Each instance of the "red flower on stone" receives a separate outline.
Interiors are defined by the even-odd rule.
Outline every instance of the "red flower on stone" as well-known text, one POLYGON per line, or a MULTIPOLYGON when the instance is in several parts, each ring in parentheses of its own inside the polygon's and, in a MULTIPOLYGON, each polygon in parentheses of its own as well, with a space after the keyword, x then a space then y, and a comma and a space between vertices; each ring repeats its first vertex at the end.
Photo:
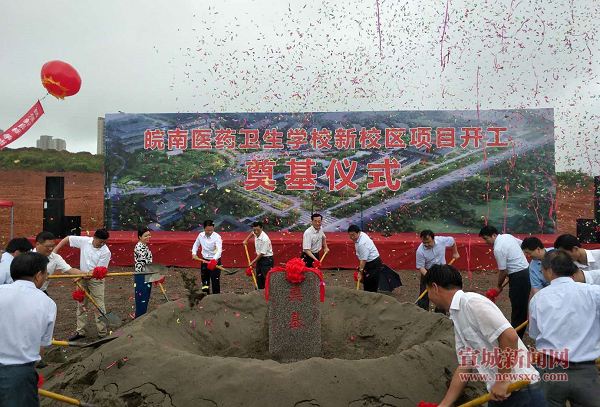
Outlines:
POLYGON ((207 268, 212 271, 213 270, 216 268, 218 261, 214 259, 213 259, 209 261, 207 265, 207 268))
POLYGON ((306 264, 304 262, 301 258, 293 258, 292 260, 288 261, 285 267, 286 271, 286 279, 292 283, 296 284, 300 283, 305 280, 306 276, 304 272, 306 268, 306 264))
POLYGON ((72 296, 73 299, 79 302, 83 302, 85 295, 84 291, 83 291, 79 289, 75 289, 77 290, 73 291, 72 296))
POLYGON ((98 280, 104 279, 105 278, 107 273, 108 273, 108 269, 106 267, 100 266, 93 269, 92 277, 98 280))

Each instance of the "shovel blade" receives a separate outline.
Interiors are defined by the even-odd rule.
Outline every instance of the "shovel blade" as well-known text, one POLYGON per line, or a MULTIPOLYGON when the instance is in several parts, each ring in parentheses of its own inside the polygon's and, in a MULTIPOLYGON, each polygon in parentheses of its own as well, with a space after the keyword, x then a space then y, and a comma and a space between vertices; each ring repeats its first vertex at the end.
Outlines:
POLYGON ((168 268, 162 264, 158 263, 149 263, 144 266, 143 271, 146 272, 164 274, 168 274, 168 268))
POLYGON ((113 328, 117 328, 121 326, 122 324, 122 320, 115 314, 111 312, 99 316, 99 320, 103 322, 107 325, 113 328))

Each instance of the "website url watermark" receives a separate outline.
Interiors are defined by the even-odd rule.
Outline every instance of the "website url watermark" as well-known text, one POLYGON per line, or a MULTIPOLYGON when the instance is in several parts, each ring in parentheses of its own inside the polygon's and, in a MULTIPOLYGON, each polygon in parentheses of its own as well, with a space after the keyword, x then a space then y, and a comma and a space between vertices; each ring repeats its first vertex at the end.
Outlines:
POLYGON ((568 375, 565 373, 544 373, 543 375, 522 373, 498 373, 494 374, 482 373, 459 373, 459 379, 464 382, 471 381, 495 382, 500 381, 512 382, 523 381, 529 381, 533 382, 541 380, 545 381, 554 381, 558 382, 563 381, 568 381, 568 375))

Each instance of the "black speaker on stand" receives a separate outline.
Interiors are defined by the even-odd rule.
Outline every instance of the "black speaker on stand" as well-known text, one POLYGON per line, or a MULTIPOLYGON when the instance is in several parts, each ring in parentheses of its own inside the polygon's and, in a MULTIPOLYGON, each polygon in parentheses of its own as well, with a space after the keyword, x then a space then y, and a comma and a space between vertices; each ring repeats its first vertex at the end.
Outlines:
POLYGON ((64 199, 64 177, 57 176, 55 177, 46 177, 46 199, 64 199))
POLYGON ((57 237, 61 237, 63 224, 63 220, 65 211, 65 199, 43 199, 43 230, 53 233, 57 237))

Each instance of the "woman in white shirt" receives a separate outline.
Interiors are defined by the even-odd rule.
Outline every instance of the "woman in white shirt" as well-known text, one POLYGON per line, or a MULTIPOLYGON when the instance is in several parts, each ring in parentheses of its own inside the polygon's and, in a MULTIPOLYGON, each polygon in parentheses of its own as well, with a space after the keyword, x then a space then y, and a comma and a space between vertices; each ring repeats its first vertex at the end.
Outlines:
MULTIPOLYGON (((135 267, 135 272, 140 273, 144 271, 144 266, 153 262, 152 254, 148 246, 151 236, 151 231, 147 228, 138 229, 138 238, 139 240, 134 249, 135 267)), ((151 283, 145 282, 145 276, 137 273, 134 277, 135 297, 135 319, 146 313, 151 293, 151 283)))

